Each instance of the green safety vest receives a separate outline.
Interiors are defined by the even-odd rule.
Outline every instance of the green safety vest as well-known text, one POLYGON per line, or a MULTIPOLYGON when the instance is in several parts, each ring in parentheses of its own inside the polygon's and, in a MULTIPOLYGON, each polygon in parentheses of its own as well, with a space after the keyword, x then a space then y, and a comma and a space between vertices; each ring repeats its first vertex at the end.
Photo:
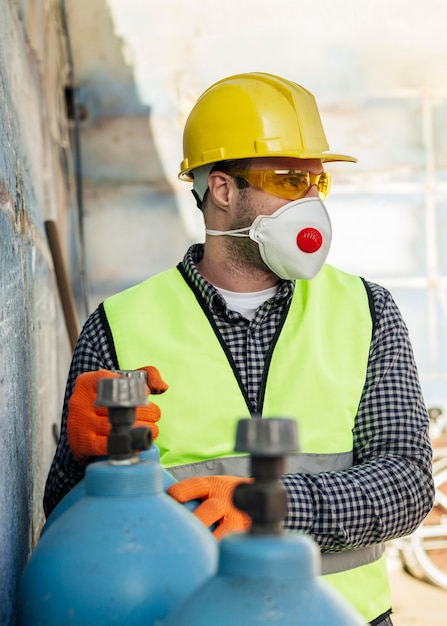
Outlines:
MULTIPOLYGON (((221 339, 206 305, 177 268, 172 268, 105 300, 103 307, 119 369, 135 369, 150 364, 155 365, 169 385, 168 391, 154 399, 163 411, 157 444, 160 449, 161 463, 179 479, 194 475, 227 474, 245 476, 249 473, 248 457, 234 452, 237 421, 252 416, 253 411, 228 350, 221 339)), ((326 265, 312 281, 297 281, 291 304, 266 358, 257 411, 265 417, 285 417, 297 420, 300 452, 286 459, 286 473, 313 473, 347 469, 352 466, 352 432, 365 380, 372 333, 372 321, 367 291, 360 278, 326 265)), ((368 622, 390 609, 390 593, 383 545, 322 554, 322 571, 326 580, 346 598, 368 622)))

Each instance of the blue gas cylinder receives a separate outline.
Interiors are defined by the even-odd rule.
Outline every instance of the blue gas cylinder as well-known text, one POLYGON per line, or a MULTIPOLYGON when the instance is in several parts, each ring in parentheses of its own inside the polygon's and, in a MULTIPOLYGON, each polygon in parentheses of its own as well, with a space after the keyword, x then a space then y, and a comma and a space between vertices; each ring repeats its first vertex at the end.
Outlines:
POLYGON ((163 626, 238 626, 262 626, 329 626, 364 626, 364 621, 319 575, 318 561, 319 554, 315 543, 305 535, 286 533, 282 536, 255 536, 248 533, 228 536, 221 540, 218 573, 171 612, 163 622, 163 626))
POLYGON ((284 471, 283 454, 296 451, 296 421, 277 418, 252 419, 239 421, 236 451, 252 451, 251 466, 254 483, 238 485, 234 495, 234 504, 252 517, 252 525, 249 532, 227 536, 220 543, 219 565, 217 573, 168 615, 163 622, 163 626, 254 626, 346 626, 363 626, 364 620, 319 576, 319 552, 315 542, 303 533, 283 533, 281 523, 286 513, 287 501, 285 492, 279 480, 284 471))
MULTIPOLYGON (((114 452, 108 461, 93 463, 86 468, 85 493, 54 522, 41 537, 25 568, 19 585, 18 626, 58 626, 64 625, 101 626, 111 625, 155 626, 174 608, 216 572, 218 551, 217 544, 211 533, 184 507, 164 493, 161 466, 155 461, 141 461, 133 454, 117 454, 124 436, 122 426, 117 426, 113 442, 114 452)), ((118 393, 119 403, 123 403, 123 386, 118 393)), ((121 407, 119 413, 127 412, 121 407)))
MULTIPOLYGON (((84 477, 72 488, 56 506, 48 517, 41 531, 41 537, 48 529, 60 516, 63 513, 84 496, 86 488, 85 485, 86 481, 84 477)), ((149 449, 141 451, 138 456, 140 461, 152 461, 158 463, 160 462, 160 453, 158 447, 152 443, 149 449)), ((174 477, 165 469, 161 467, 163 486, 164 492, 172 484, 176 482, 174 477)), ((185 506, 191 510, 197 506, 197 503, 193 504, 188 502, 185 506)), ((97 460, 101 461, 108 460, 104 457, 97 460)))

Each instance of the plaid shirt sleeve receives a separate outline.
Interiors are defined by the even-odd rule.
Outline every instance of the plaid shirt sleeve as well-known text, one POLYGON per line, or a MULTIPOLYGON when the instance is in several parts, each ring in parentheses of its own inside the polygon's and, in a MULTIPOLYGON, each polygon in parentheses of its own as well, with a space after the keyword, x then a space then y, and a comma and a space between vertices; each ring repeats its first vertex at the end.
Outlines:
POLYGON ((433 504, 434 490, 431 468, 432 450, 428 434, 429 420, 422 396, 418 374, 407 329, 399 311, 389 292, 381 286, 368 283, 372 293, 376 317, 376 325, 370 351, 366 380, 353 431, 354 464, 349 470, 309 475, 301 474, 287 475, 282 479, 288 493, 288 512, 284 527, 300 530, 311 535, 324 551, 338 551, 348 548, 363 547, 409 534, 419 525, 433 504))
POLYGON ((68 401, 71 396, 76 378, 81 373, 103 368, 108 370, 116 368, 112 358, 106 333, 99 315, 99 310, 96 310, 85 323, 79 338, 73 355, 66 386, 62 415, 60 436, 57 448, 46 483, 43 504, 45 513, 47 517, 63 497, 84 477, 85 467, 77 463, 68 444, 66 429, 66 423, 68 407, 68 401))

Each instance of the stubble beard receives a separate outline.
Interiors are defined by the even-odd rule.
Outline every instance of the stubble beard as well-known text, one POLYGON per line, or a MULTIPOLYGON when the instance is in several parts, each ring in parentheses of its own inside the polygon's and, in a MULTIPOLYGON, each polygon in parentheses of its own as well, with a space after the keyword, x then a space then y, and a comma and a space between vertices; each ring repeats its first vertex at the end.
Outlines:
MULTIPOLYGON (((259 245, 248 237, 227 237, 226 242, 228 257, 232 266, 239 272, 241 271, 271 273, 271 271, 264 262, 260 254, 259 245)), ((234 220, 229 229, 236 229, 250 227, 257 214, 248 189, 242 189, 240 192, 236 209, 236 215, 234 220)))

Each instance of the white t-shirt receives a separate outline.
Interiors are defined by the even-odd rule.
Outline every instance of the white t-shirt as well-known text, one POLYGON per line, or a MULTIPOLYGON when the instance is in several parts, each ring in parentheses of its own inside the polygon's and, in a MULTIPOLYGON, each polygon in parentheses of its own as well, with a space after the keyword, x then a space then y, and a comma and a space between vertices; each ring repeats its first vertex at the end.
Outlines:
POLYGON ((228 308, 241 314, 247 319, 251 321, 254 317, 258 308, 266 301, 276 294, 278 286, 274 286, 265 290, 254 292, 237 292, 229 291, 216 287, 216 289, 226 301, 228 308))

